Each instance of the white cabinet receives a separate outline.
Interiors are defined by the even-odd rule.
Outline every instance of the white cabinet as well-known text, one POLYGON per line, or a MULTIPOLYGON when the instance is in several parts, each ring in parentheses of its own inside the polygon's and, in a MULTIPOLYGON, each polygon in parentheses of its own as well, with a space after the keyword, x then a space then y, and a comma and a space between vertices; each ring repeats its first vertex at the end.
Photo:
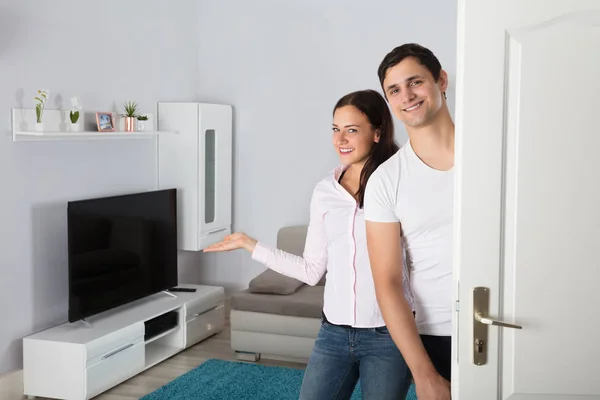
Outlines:
POLYGON ((185 284, 178 286, 195 288, 197 292, 176 292, 174 297, 159 293, 89 318, 87 322, 65 323, 24 338, 23 343, 23 382, 25 395, 59 399, 80 400, 90 399, 223 329, 224 325, 224 291, 222 287, 185 284), (177 313, 177 318, 172 318, 173 325, 151 328, 152 322, 164 315, 177 313))
POLYGON ((210 104, 205 103, 159 102, 158 107, 157 123, 160 130, 174 131, 175 134, 160 136, 158 140, 158 185, 159 189, 174 188, 178 189, 178 233, 180 250, 199 251, 221 240, 231 232, 232 196, 232 107, 228 105, 210 104))

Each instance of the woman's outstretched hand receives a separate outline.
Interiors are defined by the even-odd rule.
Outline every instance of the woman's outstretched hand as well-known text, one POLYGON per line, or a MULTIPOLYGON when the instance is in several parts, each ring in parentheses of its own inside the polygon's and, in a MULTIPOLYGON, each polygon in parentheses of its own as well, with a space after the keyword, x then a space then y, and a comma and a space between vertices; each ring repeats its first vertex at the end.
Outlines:
POLYGON ((223 241, 214 244, 209 246, 202 251, 207 252, 215 252, 228 251, 240 249, 245 249, 251 253, 253 252, 257 241, 249 236, 242 232, 236 232, 225 237, 223 241))

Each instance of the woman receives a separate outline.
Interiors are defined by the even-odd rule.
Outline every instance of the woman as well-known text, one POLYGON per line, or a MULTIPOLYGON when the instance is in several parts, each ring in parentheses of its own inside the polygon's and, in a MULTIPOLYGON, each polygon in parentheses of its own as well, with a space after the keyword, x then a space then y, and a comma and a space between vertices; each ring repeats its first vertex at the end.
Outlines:
MULTIPOLYGON (((374 90, 364 90, 351 93, 341 98, 333 109, 333 143, 342 163, 317 184, 313 192, 310 208, 310 218, 303 257, 298 256, 275 249, 242 233, 231 234, 222 241, 207 248, 206 252, 245 249, 251 253, 253 259, 278 272, 312 285, 317 284, 326 272, 327 276, 324 289, 323 321, 305 372, 300 395, 301 400, 349 399, 359 378, 364 399, 405 399, 411 380, 410 371, 386 328, 377 302, 367 250, 364 218, 362 209, 366 183, 373 171, 397 151, 391 114, 383 97, 374 90)), ((404 293, 412 305, 405 271, 404 293)))

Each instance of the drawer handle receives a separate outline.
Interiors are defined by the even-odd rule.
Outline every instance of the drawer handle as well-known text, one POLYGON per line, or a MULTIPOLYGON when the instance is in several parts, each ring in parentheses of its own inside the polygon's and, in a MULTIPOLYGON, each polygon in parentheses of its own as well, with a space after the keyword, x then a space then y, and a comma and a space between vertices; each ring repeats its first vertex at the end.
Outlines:
POLYGON ((220 232, 225 231, 229 228, 225 227, 222 227, 224 228, 218 228, 214 230, 207 232, 207 235, 210 235, 215 234, 220 232))
POLYGON ((187 323, 191 322, 197 319, 198 319, 198 318, 201 314, 199 313, 194 314, 188 321, 187 319, 186 323, 187 323))
POLYGON ((133 346, 134 344, 132 343, 130 343, 126 345, 107 354, 103 356, 102 357, 103 360, 111 357, 133 346))

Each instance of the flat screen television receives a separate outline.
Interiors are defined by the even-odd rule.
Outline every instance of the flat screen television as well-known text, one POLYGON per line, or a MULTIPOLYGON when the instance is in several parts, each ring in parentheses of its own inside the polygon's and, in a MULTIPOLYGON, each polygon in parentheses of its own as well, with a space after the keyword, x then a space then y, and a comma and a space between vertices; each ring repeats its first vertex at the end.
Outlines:
POLYGON ((177 263, 177 208, 176 189, 167 189, 67 202, 68 240, 68 274, 69 300, 68 321, 74 322, 176 286, 178 282, 177 263))

